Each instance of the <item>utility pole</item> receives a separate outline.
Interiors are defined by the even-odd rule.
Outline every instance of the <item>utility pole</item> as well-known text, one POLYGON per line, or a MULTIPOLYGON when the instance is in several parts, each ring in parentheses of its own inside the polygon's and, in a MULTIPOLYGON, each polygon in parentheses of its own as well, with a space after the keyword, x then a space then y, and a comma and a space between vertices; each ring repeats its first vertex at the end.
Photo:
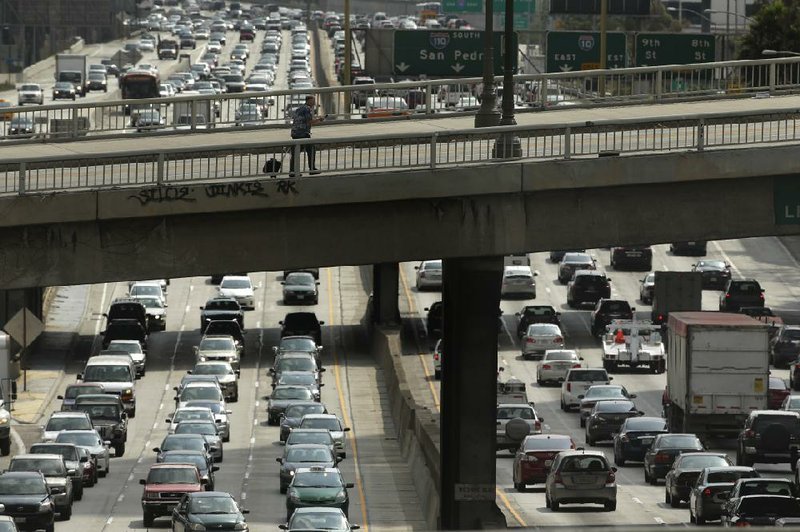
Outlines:
POLYGON ((481 97, 481 105, 475 116, 475 120, 474 124, 476 128, 496 126, 499 122, 500 116, 496 109, 496 100, 494 78, 494 51, 493 46, 494 42, 493 19, 493 0, 485 0, 484 4, 485 16, 483 62, 483 77, 481 97))

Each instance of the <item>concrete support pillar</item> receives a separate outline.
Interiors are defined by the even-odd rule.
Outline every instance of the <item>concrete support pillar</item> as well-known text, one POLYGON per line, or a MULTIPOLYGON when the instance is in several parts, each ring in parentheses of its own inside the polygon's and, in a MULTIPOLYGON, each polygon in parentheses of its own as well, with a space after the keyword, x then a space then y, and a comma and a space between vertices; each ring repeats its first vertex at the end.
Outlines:
POLYGON ((376 323, 382 325, 398 325, 400 322, 400 315, 398 303, 399 289, 399 263, 381 263, 373 265, 373 318, 376 323))
POLYGON ((496 460, 495 444, 496 432, 496 393, 498 321, 503 262, 502 257, 483 258, 445 259, 443 266, 443 327, 444 349, 441 390, 441 529, 458 529, 503 528, 507 525, 495 502, 496 460))

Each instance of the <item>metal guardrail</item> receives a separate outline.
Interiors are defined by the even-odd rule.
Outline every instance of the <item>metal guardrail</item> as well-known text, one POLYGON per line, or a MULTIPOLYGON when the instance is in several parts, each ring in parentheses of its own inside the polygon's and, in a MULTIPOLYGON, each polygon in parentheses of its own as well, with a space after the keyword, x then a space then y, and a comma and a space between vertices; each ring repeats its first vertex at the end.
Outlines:
POLYGON ((699 115, 641 119, 623 119, 541 126, 510 126, 449 131, 445 133, 359 136, 335 139, 311 139, 269 143, 252 142, 231 147, 197 148, 194 152, 176 148, 156 150, 107 153, 91 158, 84 155, 35 158, 0 164, 0 194, 30 194, 62 191, 126 187, 168 186, 162 194, 175 194, 177 200, 187 184, 198 185, 267 177, 292 177, 290 159, 293 151, 298 161, 298 172, 309 171, 304 151, 311 145, 317 150, 317 167, 328 175, 443 168, 482 163, 504 156, 498 151, 497 140, 511 135, 519 138, 520 154, 508 161, 528 161, 593 157, 612 152, 623 155, 697 151, 764 144, 800 143, 800 109, 786 108, 763 112, 708 113, 699 115), (281 167, 264 172, 265 163, 273 158, 281 163, 281 167))
MULTIPOLYGON (((338 120, 361 120, 366 113, 364 106, 369 95, 378 94, 383 98, 400 97, 411 109, 395 113, 421 116, 473 109, 482 89, 482 78, 434 80, 360 86, 314 88, 309 90, 286 90, 215 95, 191 95, 143 100, 120 100, 5 108, 0 113, 0 117, 26 117, 35 122, 37 132, 29 139, 9 134, 9 121, 0 121, 0 140, 34 142, 61 139, 71 140, 116 137, 129 134, 181 133, 186 131, 242 127, 251 128, 285 126, 289 120, 289 112, 298 106, 307 94, 315 94, 323 112, 338 120), (139 107, 151 107, 159 110, 165 119, 163 124, 147 125, 136 122, 137 111, 126 112, 125 106, 132 105, 139 107), (176 129, 176 114, 206 114, 207 124, 191 123, 176 129), (241 112, 246 109, 258 110, 257 116, 244 119, 241 112)), ((679 65, 525 75, 515 76, 515 96, 518 109, 546 109, 574 106, 618 105, 751 96, 756 93, 783 94, 800 92, 800 57, 679 65), (605 94, 598 94, 597 88, 601 79, 605 79, 605 94)), ((496 77, 497 86, 502 86, 502 77, 496 77)))

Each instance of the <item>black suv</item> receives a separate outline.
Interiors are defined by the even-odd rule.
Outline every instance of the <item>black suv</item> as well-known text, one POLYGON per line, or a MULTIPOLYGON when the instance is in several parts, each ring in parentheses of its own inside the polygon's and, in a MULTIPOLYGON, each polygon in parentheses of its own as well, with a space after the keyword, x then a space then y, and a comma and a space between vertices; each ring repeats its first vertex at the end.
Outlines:
POLYGON ((110 306, 108 312, 103 315, 109 323, 121 319, 132 319, 138 321, 146 331, 148 327, 148 320, 145 306, 139 300, 128 298, 120 298, 113 301, 110 306))
POLYGON ((426 322, 427 330, 428 337, 440 337, 443 333, 443 301, 437 301, 424 309, 427 313, 427 318, 426 322))
POLYGON ((54 532, 55 507, 48 490, 44 476, 39 472, 5 472, 0 475, 0 503, 4 506, 3 515, 8 515, 15 519, 20 530, 37 530, 42 529, 48 532, 54 532))
POLYGON ((738 312, 741 307, 764 307, 764 290, 756 280, 752 279, 742 279, 740 280, 729 280, 726 285, 723 292, 720 296, 719 303, 719 310, 726 312, 738 312))
POLYGON ((244 312, 238 302, 234 298, 215 297, 208 300, 204 306, 200 307, 201 313, 200 320, 201 318, 200 328, 201 334, 204 333, 209 322, 213 320, 236 320, 242 329, 244 328, 244 312))
POLYGON ((529 325, 539 323, 548 323, 560 326, 560 312, 557 312, 553 306, 547 305, 533 305, 523 307, 516 315, 519 319, 517 330, 517 336, 521 338, 526 332, 529 325))
POLYGON ((575 272, 572 280, 568 283, 567 292, 567 306, 574 308, 587 303, 596 304, 601 298, 610 298, 611 292, 610 279, 602 272, 595 270, 579 270, 575 272))
POLYGON ((315 312, 291 312, 286 314, 284 320, 280 321, 281 329, 281 338, 288 336, 306 335, 313 337, 317 344, 321 344, 321 326, 324 322, 318 320, 315 312))
POLYGON ((89 415, 94 429, 98 432, 103 440, 110 441, 117 457, 123 456, 125 452, 128 430, 127 422, 128 417, 124 410, 124 406, 119 397, 108 394, 79 395, 72 410, 84 412, 89 415))
POLYGON ((244 358, 245 350, 245 339, 243 331, 237 320, 212 320, 207 325, 204 334, 209 336, 214 335, 227 335, 233 337, 239 351, 240 357, 244 358))
POLYGON ((597 303, 594 310, 591 315, 591 334, 594 336, 599 336, 603 334, 607 326, 614 320, 620 319, 625 320, 633 320, 633 311, 628 302, 624 300, 606 299, 600 299, 597 303))
POLYGON ((135 340, 139 341, 145 351, 147 347, 146 343, 147 335, 146 327, 145 329, 138 320, 132 319, 117 319, 108 323, 105 331, 100 333, 103 337, 102 344, 102 349, 107 349, 112 340, 135 340))
POLYGON ((796 464, 800 447, 800 413, 790 411, 774 410, 757 410, 750 413, 738 437, 736 463, 741 466, 751 466, 755 463, 789 463, 793 472, 797 469, 796 464))
POLYGON ((635 247, 623 247, 619 246, 611 248, 610 257, 610 263, 611 267, 618 270, 623 268, 638 269, 648 271, 652 269, 652 250, 649 246, 635 247))

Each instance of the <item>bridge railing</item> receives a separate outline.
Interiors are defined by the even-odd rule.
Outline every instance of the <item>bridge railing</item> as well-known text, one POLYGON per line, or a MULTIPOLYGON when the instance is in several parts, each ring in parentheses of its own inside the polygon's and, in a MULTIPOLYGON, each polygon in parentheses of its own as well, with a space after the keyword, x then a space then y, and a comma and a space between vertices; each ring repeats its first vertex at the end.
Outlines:
POLYGON ((12 162, 0 162, 0 194, 50 193, 59 191, 127 187, 171 186, 176 187, 269 177, 292 178, 291 155, 297 156, 297 172, 307 175, 309 167, 305 151, 312 145, 316 152, 316 166, 327 175, 339 175, 456 167, 490 162, 528 161, 693 151, 800 142, 800 109, 787 108, 761 112, 712 113, 644 119, 625 119, 532 126, 510 126, 458 130, 429 134, 392 134, 266 143, 251 142, 231 147, 199 147, 193 150, 171 148, 154 151, 123 151, 90 157, 83 155, 23 159, 12 162), (513 145, 512 138, 518 139, 518 152, 506 151, 504 147, 513 145))
MULTIPOLYGON (((372 114, 417 118, 475 112, 482 89, 482 78, 458 79, 368 85, 214 95, 186 94, 170 98, 85 102, 4 108, 0 112, 0 142, 38 142, 54 140, 96 139, 129 135, 149 135, 235 129, 256 129, 266 127, 286 127, 293 111, 306 95, 313 94, 321 105, 321 112, 339 121, 377 120, 372 114), (396 102, 409 108, 383 112, 366 108, 369 97, 374 105, 383 106, 396 102), (33 124, 34 133, 14 133, 11 126, 24 118, 33 124), (154 110, 162 120, 152 120, 154 110)), ((773 95, 800 92, 800 57, 770 59, 555 73, 515 76, 515 99, 518 112, 554 109, 575 106, 624 105, 698 99, 731 98, 767 94, 773 95), (606 88, 602 94, 598 92, 602 79, 606 88)), ((496 82, 502 91, 502 77, 496 77, 496 82)))

